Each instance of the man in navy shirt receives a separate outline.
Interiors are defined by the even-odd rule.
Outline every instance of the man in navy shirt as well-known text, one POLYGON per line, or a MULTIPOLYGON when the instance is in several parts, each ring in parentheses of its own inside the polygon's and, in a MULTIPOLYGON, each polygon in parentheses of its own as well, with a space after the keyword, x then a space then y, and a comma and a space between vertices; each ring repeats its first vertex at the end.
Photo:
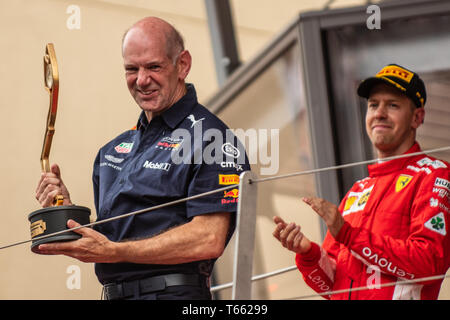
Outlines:
MULTIPOLYGON (((181 36, 170 24, 158 18, 148 17, 139 21, 128 30, 123 39, 123 57, 128 89, 142 110, 136 127, 123 133, 101 148, 96 157, 93 173, 94 195, 98 221, 130 212, 162 204, 238 183, 240 173, 250 169, 246 155, 240 143, 223 122, 198 103, 194 86, 184 83, 191 66, 191 56, 184 46, 181 36)), ((95 270, 99 280, 104 286, 106 299, 210 299, 209 280, 215 260, 221 255, 235 228, 235 214, 237 206, 238 189, 233 189, 144 213, 97 225, 94 229, 84 228, 75 231, 82 235, 81 239, 70 242, 39 245, 40 254, 62 254, 76 258, 84 262, 95 262, 95 270)), ((64 205, 71 205, 70 195, 61 179, 59 167, 55 163, 50 173, 43 173, 36 192, 36 197, 43 207, 50 206, 55 196, 61 193, 64 197, 64 205)), ((67 226, 71 228, 79 225, 70 219, 67 226)))

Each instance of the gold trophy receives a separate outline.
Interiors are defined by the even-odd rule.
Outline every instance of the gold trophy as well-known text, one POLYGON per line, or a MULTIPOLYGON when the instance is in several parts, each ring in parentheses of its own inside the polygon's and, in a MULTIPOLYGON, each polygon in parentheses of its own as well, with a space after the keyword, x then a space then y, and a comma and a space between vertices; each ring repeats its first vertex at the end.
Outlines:
MULTIPOLYGON (((32 242, 31 249, 34 253, 39 253, 38 249, 38 245, 45 243, 54 242, 69 241, 78 239, 82 236, 72 231, 39 239, 39 238, 53 233, 67 229, 67 221, 71 219, 76 221, 82 225, 89 223, 90 209, 86 207, 72 205, 67 207, 63 205, 64 199, 62 195, 57 195, 54 200, 52 207, 45 208, 32 212, 28 217, 30 223, 31 239, 38 238, 32 242)), ((48 43, 46 47, 44 58, 44 80, 45 88, 49 94, 50 101, 43 145, 40 159, 42 172, 50 172, 50 163, 49 158, 52 140, 55 130, 55 125, 58 103, 59 81, 58 67, 54 47, 52 43, 48 43)))

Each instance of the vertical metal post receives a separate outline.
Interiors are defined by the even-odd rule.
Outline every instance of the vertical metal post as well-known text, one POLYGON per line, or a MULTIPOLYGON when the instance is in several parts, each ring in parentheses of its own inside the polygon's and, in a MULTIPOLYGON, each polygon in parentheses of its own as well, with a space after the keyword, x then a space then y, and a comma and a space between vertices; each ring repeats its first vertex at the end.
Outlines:
MULTIPOLYGON (((300 44, 302 59, 303 77, 307 101, 311 144, 314 160, 314 164, 315 168, 321 168, 336 165, 335 146, 334 138, 336 133, 333 130, 329 93, 327 85, 327 73, 319 19, 304 17, 300 14, 299 32, 300 44)), ((336 204, 340 203, 339 186, 339 182, 336 170, 315 175, 315 179, 317 187, 318 196, 336 204)), ((320 221, 322 238, 324 238, 327 230, 326 226, 322 220, 318 217, 316 218, 320 221)))
POLYGON ((251 299, 251 295, 253 263, 253 256, 255 240, 256 218, 257 190, 257 183, 251 183, 252 179, 256 179, 256 175, 250 171, 246 171, 240 175, 239 192, 239 199, 237 215, 236 236, 234 258, 232 300, 247 300, 251 299))
POLYGON ((229 0, 205 0, 205 4, 207 12, 209 26, 211 38, 215 61, 217 78, 219 86, 223 85, 232 72, 240 65, 239 57, 233 23, 233 18, 230 5, 229 0))

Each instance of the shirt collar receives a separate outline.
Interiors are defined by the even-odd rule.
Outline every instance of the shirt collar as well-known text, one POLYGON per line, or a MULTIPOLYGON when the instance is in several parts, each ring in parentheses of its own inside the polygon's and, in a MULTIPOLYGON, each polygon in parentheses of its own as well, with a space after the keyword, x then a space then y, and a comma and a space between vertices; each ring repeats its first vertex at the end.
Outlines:
MULTIPOLYGON (((372 177, 384 175, 403 169, 407 163, 415 161, 413 157, 406 157, 404 158, 396 159, 370 165, 368 165, 369 176, 372 177)), ((416 141, 413 146, 406 152, 404 154, 419 152, 421 151, 420 145, 416 141)))
MULTIPOLYGON (((186 94, 170 107, 161 114, 161 117, 166 124, 172 129, 173 129, 183 120, 190 114, 193 108, 198 102, 197 98, 196 91, 193 84, 188 83, 186 86, 187 91, 186 94)), ((148 125, 148 121, 144 112, 142 111, 137 124, 137 129, 142 127, 148 125)))

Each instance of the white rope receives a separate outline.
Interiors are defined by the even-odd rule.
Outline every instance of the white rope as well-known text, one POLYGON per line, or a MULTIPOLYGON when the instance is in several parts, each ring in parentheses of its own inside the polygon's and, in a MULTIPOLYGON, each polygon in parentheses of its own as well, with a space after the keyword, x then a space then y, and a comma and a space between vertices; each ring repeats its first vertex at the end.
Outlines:
MULTIPOLYGON (((409 280, 402 280, 381 284, 377 286, 374 285, 370 287, 369 286, 365 286, 325 292, 302 296, 282 299, 285 300, 294 300, 309 299, 318 297, 352 292, 357 291, 370 290, 382 288, 392 286, 399 284, 410 284, 414 283, 430 281, 442 279, 449 278, 450 274, 448 275, 440 275, 432 276, 409 280)), ((260 280, 291 271, 298 270, 296 265, 280 269, 270 272, 252 277, 252 282, 260 280)), ((233 283, 232 282, 224 284, 215 286, 211 288, 211 292, 219 291, 225 289, 232 287, 233 283)))
POLYGON ((372 287, 366 286, 358 287, 339 290, 334 291, 330 291, 297 297, 285 299, 286 300, 294 300, 307 299, 314 298, 320 296, 325 296, 358 291, 379 289, 387 287, 394 286, 400 284, 412 284, 420 282, 424 282, 438 280, 450 277, 450 273, 449 275, 438 275, 420 278, 409 280, 402 280, 376 285, 370 286, 372 287))
MULTIPOLYGON (((193 196, 180 199, 155 206, 127 213, 106 219, 94 222, 76 227, 56 232, 43 236, 14 243, 0 247, 0 250, 27 243, 74 231, 83 228, 90 227, 113 221, 127 217, 140 214, 145 213, 177 204, 185 202, 238 187, 239 183, 225 187, 216 189, 193 196)), ((363 161, 316 169, 302 171, 281 175, 251 180, 248 183, 256 183, 288 178, 296 176, 311 174, 363 165, 385 161, 399 159, 419 155, 440 152, 450 150, 450 146, 433 149, 390 157, 363 161)), ((305 299, 314 297, 355 291, 368 290, 371 288, 365 287, 351 288, 342 290, 319 293, 312 295, 302 296, 289 299, 305 299)), ((380 285, 380 287, 392 286, 398 284, 414 283, 422 281, 428 281, 446 278, 450 276, 440 275, 420 279, 399 281, 380 285)), ((296 265, 252 277, 251 281, 256 281, 294 270, 296 269, 296 265)), ((221 290, 232 287, 232 282, 210 288, 212 292, 221 290)))
MULTIPOLYGON (((35 241, 66 233, 83 228, 98 225, 131 216, 152 211, 202 197, 223 191, 233 188, 239 187, 239 184, 234 184, 229 186, 205 192, 197 195, 176 200, 170 202, 124 214, 72 228, 56 232, 43 236, 14 243, 0 247, 0 250, 35 241)), ((328 171, 377 162, 397 159, 409 157, 428 153, 432 153, 450 150, 450 146, 433 149, 386 158, 370 160, 323 168, 303 171, 282 175, 265 178, 250 180, 249 183, 255 183, 287 178, 291 177, 328 171)))
POLYGON ((446 146, 448 147, 443 147, 429 150, 412 153, 383 158, 378 158, 376 159, 357 162, 350 163, 341 165, 333 166, 317 169, 308 170, 302 171, 281 175, 274 176, 270 177, 251 180, 250 183, 257 182, 262 182, 275 180, 288 178, 296 176, 311 174, 340 169, 369 164, 376 163, 382 161, 386 161, 404 158, 425 154, 432 153, 440 152, 450 150, 450 146, 446 146))
POLYGON ((145 213, 177 204, 192 200, 209 195, 221 192, 233 188, 239 187, 239 184, 234 184, 226 187, 221 188, 209 191, 203 193, 169 202, 151 207, 127 213, 113 217, 98 221, 76 227, 59 231, 49 234, 31 239, 14 243, 0 247, 0 250, 34 241, 36 241, 58 235, 66 233, 83 228, 90 227, 113 221, 127 217, 140 214, 145 213))
MULTIPOLYGON (((280 269, 274 271, 259 275, 253 276, 251 280, 256 281, 271 277, 277 275, 285 273, 290 271, 297 270, 297 267, 298 266, 294 265, 292 266, 280 269)), ((233 281, 228 283, 211 287, 211 292, 219 291, 225 289, 229 288, 233 286, 233 281)))
MULTIPOLYGON (((342 165, 328 167, 324 168, 301 171, 288 174, 269 177, 265 178, 257 179, 250 180, 249 183, 256 183, 270 181, 280 179, 288 178, 296 176, 304 175, 346 168, 354 166, 376 163, 380 161, 386 161, 410 157, 425 154, 440 152, 450 150, 450 146, 445 147, 437 148, 423 151, 395 156, 389 157, 350 163, 342 165)), ((252 277, 252 281, 255 281, 267 278, 268 277, 280 274, 290 271, 295 270, 296 266, 295 265, 290 267, 280 269, 264 274, 259 275, 252 277)), ((212 292, 218 291, 229 288, 233 286, 232 282, 224 284, 215 286, 211 288, 212 292)))
MULTIPOLYGON (((402 280, 381 284, 377 286, 374 285, 370 287, 369 286, 365 286, 325 292, 302 296, 282 299, 285 300, 295 300, 308 299, 315 298, 321 296, 325 296, 352 292, 357 291, 369 290, 378 289, 391 286, 394 286, 398 284, 409 284, 436 280, 448 278, 450 277, 450 273, 449 275, 439 275, 426 277, 410 280, 402 280)), ((272 272, 267 273, 251 277, 252 282, 260 280, 291 271, 298 270, 296 265, 276 270, 272 272)), ((211 288, 211 292, 219 291, 225 289, 232 287, 233 283, 232 282, 224 284, 215 286, 211 288)))

